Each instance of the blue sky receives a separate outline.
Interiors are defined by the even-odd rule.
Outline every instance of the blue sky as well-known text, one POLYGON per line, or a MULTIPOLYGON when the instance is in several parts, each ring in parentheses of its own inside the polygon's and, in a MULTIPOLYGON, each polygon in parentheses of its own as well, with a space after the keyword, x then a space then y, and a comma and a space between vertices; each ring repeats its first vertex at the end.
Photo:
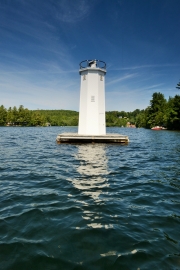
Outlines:
POLYGON ((146 108, 154 92, 162 92, 166 98, 180 93, 175 87, 180 79, 180 18, 179 14, 180 0, 45 0, 0 0, 0 103, 6 107, 23 105, 30 109, 62 109, 79 110, 79 95, 80 85, 79 64, 82 60, 91 59, 99 59, 105 61, 107 65, 106 86, 106 110, 131 111, 146 108))

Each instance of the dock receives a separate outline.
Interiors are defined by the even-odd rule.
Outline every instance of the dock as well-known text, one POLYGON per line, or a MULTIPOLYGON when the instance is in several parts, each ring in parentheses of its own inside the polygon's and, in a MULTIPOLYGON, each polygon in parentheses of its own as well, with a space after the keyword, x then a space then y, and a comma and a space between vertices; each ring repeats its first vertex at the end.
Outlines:
POLYGON ((75 133, 61 133, 63 134, 59 134, 56 139, 57 143, 61 144, 62 143, 76 143, 80 144, 87 143, 103 143, 118 144, 122 144, 124 145, 129 143, 129 140, 128 136, 124 135, 110 133, 105 135, 82 135, 75 133))

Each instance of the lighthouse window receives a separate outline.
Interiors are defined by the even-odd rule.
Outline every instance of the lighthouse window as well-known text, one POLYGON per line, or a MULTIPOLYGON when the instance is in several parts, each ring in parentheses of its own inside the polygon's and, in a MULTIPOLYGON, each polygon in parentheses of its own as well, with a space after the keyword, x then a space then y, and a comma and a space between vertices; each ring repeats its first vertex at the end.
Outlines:
POLYGON ((83 75, 83 80, 86 80, 86 75, 83 75))
POLYGON ((100 81, 103 81, 103 77, 104 76, 100 75, 100 81))
POLYGON ((91 102, 95 102, 95 96, 91 96, 91 102))

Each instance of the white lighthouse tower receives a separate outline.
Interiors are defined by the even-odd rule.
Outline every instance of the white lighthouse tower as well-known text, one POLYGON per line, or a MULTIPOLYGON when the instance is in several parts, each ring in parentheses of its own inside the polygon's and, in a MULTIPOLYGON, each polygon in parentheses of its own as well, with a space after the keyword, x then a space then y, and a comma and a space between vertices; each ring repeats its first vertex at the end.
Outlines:
POLYGON ((79 117, 78 134, 81 135, 106 135, 105 114, 105 84, 106 66, 105 62, 98 60, 85 60, 80 63, 80 68, 79 72, 81 77, 80 96, 80 104, 79 117))
POLYGON ((126 144, 130 141, 127 136, 118 134, 111 134, 113 133, 106 134, 105 113, 105 83, 106 67, 106 63, 102 61, 98 60, 85 60, 80 63, 80 68, 79 72, 81 77, 80 96, 79 122, 78 129, 78 133, 63 133, 58 135, 56 139, 57 143, 109 143, 126 144))

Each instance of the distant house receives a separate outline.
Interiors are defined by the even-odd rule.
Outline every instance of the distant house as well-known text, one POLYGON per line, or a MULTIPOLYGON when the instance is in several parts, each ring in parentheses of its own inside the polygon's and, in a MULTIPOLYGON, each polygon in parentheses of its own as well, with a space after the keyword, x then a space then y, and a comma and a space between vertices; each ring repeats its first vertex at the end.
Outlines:
POLYGON ((129 122, 128 121, 126 127, 136 128, 136 125, 132 124, 129 122))

